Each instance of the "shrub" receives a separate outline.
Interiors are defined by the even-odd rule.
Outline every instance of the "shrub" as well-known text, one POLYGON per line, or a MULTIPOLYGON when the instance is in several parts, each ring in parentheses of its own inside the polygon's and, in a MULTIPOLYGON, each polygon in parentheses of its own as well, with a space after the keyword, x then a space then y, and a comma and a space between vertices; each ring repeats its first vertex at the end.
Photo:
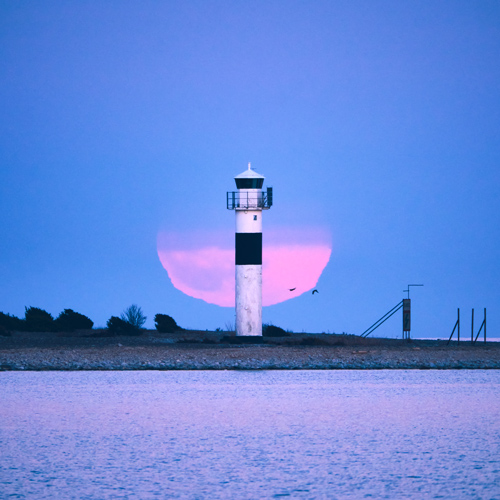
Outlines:
POLYGON ((20 319, 15 316, 1 312, 0 313, 0 325, 6 332, 15 331, 25 331, 25 324, 24 320, 20 319))
POLYGON ((39 308, 29 306, 31 307, 25 307, 25 322, 26 330, 33 332, 48 332, 54 330, 54 320, 51 314, 44 310, 39 308))
POLYGON ((165 333, 172 333, 183 330, 182 328, 178 326, 176 322, 171 316, 163 314, 156 314, 154 319, 155 323, 155 327, 158 332, 165 333))
POLYGON ((141 308, 137 305, 133 304, 123 311, 121 318, 124 321, 135 327, 136 329, 140 329, 146 321, 147 317, 143 313, 141 308))
POLYGON ((69 332, 82 329, 92 329, 94 322, 86 316, 82 314, 76 312, 70 309, 64 309, 54 321, 54 326, 57 331, 64 331, 69 332))
POLYGON ((264 324, 263 326, 263 330, 262 334, 263 336, 272 337, 283 337, 290 336, 290 334, 280 327, 275 326, 270 324, 264 324))
POLYGON ((140 329, 136 327, 130 323, 116 316, 112 316, 107 322, 107 327, 110 333, 114 335, 127 335, 132 336, 141 334, 140 329))

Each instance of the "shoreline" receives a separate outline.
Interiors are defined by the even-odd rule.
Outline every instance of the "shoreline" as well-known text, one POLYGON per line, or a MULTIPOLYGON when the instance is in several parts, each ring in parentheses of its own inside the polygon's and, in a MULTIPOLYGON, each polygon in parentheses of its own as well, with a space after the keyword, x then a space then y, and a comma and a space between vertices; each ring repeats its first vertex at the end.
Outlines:
POLYGON ((241 338, 228 337, 226 332, 185 332, 173 334, 161 334, 148 330, 142 335, 134 337, 104 337, 80 332, 76 334, 37 334, 16 332, 10 337, 0 337, 0 371, 82 371, 91 370, 108 371, 141 370, 346 370, 417 369, 500 369, 500 342, 478 342, 472 346, 470 341, 452 342, 429 340, 413 340, 409 342, 396 339, 366 338, 329 334, 293 334, 289 337, 267 338, 248 343, 239 343, 241 338))

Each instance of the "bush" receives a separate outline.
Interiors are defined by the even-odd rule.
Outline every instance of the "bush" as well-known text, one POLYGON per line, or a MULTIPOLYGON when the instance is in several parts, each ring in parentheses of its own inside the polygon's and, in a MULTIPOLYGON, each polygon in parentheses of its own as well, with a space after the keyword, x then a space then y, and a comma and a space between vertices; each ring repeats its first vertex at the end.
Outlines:
POLYGON ((262 335, 264 336, 271 337, 285 337, 290 336, 290 334, 280 327, 268 324, 264 324, 263 327, 262 335))
POLYGON ((140 329, 146 321, 147 317, 143 313, 141 308, 137 305, 133 304, 123 311, 121 318, 124 321, 135 327, 136 329, 140 329))
POLYGON ((114 335, 127 335, 129 336, 140 335, 141 333, 140 329, 118 317, 112 316, 107 322, 107 327, 110 333, 114 335))
POLYGON ((163 314, 156 314, 154 319, 155 323, 155 327, 158 332, 165 333, 172 333, 183 330, 182 328, 178 326, 176 322, 171 316, 163 314))
POLYGON ((45 332, 54 331, 54 320, 51 314, 44 310, 39 308, 29 306, 31 307, 25 307, 25 323, 26 331, 37 332, 45 332))
POLYGON ((82 314, 76 312, 70 309, 64 309, 54 321, 54 326, 56 331, 62 331, 71 332, 76 330, 85 329, 92 329, 94 322, 86 316, 82 314))
POLYGON ((14 331, 23 331, 26 329, 24 320, 20 319, 15 316, 1 312, 0 313, 0 328, 7 332, 14 331))

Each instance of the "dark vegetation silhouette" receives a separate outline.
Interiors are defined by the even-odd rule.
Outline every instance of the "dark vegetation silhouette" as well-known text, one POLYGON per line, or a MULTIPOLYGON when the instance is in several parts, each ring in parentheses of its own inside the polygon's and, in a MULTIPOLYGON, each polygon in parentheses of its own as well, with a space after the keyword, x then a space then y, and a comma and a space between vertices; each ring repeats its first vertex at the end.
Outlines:
POLYGON ((283 337, 290 336, 291 334, 283 329, 283 328, 273 325, 269 324, 264 324, 262 330, 262 336, 271 337, 283 337))
POLYGON ((164 314, 156 314, 154 319, 155 323, 155 327, 158 332, 165 333, 173 333, 177 331, 182 331, 184 328, 179 327, 176 322, 171 316, 164 314))
POLYGON ((63 332, 71 332, 77 330, 81 330, 92 329, 94 324, 92 320, 86 316, 70 309, 64 309, 54 321, 54 326, 56 331, 63 332))
POLYGON ((12 315, 0 312, 0 335, 6 336, 10 335, 10 332, 15 331, 25 331, 24 320, 12 315))
POLYGON ((25 308, 25 318, 21 319, 13 315, 7 314, 0 312, 0 335, 4 335, 7 333, 16 331, 27 332, 59 332, 92 329, 94 323, 86 316, 76 312, 71 309, 64 309, 55 320, 50 313, 40 308, 31 306, 25 308))
MULTIPOLYGON (((25 307, 25 317, 21 319, 11 314, 0 312, 0 336, 11 336, 12 332, 60 332, 58 333, 92 330, 95 323, 88 317, 69 308, 64 309, 55 319, 49 312, 37 307, 25 307)), ((107 322, 105 329, 98 329, 88 336, 106 337, 122 335, 129 336, 138 336, 145 332, 143 326, 147 318, 139 306, 133 304, 124 310, 120 317, 112 315, 107 322)), ((160 333, 169 333, 184 332, 187 330, 179 326, 173 317, 167 314, 158 313, 154 317, 156 331, 160 333)), ((291 333, 277 326, 270 324, 263 324, 263 331, 262 336, 269 337, 289 337, 291 333)), ((226 324, 226 330, 234 333, 234 324, 226 324)), ((216 332, 222 332, 222 328, 218 328, 216 332)), ((208 339, 206 343, 215 342, 208 339)))
POLYGON ((147 317, 143 313, 141 308, 135 304, 133 304, 124 310, 120 317, 123 321, 128 323, 138 329, 142 328, 142 327, 146 321, 147 317))
POLYGON ((26 331, 35 332, 50 332, 55 330, 54 319, 52 315, 46 311, 40 308, 29 306, 31 307, 25 307, 25 327, 26 331))
POLYGON ((107 327, 108 331, 111 335, 115 335, 136 336, 141 335, 141 329, 130 323, 116 316, 112 316, 107 322, 107 327))

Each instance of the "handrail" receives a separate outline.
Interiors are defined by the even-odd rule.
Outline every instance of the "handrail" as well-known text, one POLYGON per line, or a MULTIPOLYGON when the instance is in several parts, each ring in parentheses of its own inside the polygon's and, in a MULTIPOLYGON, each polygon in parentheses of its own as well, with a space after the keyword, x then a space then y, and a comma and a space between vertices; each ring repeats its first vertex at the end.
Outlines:
POLYGON ((227 209, 231 210, 239 208, 242 209, 249 209, 256 208, 267 209, 272 206, 272 193, 268 193, 267 191, 257 192, 246 192, 234 191, 232 192, 227 192, 227 209))

